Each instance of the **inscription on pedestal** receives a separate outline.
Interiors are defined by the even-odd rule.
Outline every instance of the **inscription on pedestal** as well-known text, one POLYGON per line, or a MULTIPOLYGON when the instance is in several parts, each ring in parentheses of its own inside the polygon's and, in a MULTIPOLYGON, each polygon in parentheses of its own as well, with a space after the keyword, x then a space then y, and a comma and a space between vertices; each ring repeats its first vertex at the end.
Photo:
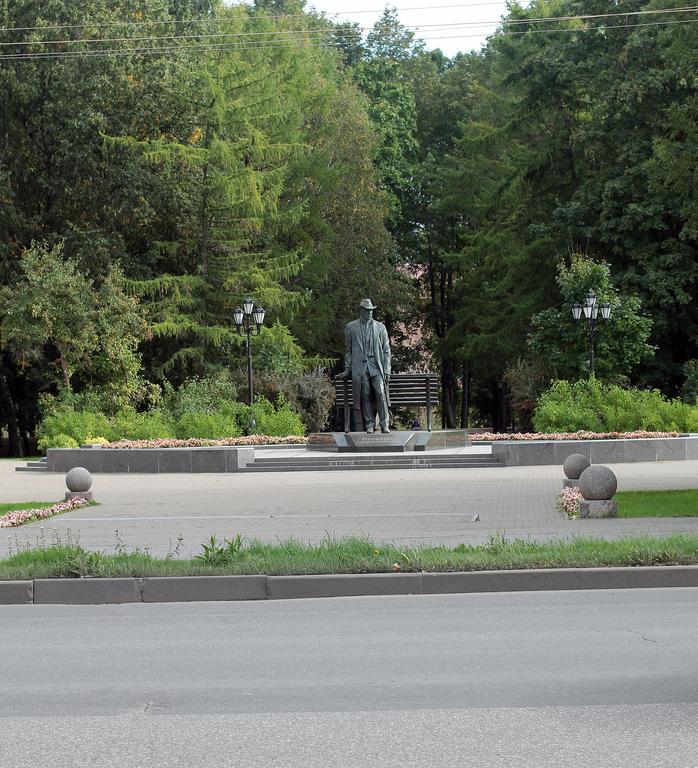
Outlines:
POLYGON ((346 433, 347 445, 346 450, 358 452, 403 452, 413 450, 414 432, 395 431, 387 434, 346 433))

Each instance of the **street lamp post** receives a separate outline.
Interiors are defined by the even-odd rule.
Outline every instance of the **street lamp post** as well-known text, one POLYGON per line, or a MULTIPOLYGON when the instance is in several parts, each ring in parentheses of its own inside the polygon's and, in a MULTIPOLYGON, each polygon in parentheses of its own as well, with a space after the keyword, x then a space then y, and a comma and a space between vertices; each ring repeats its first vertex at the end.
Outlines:
POLYGON ((594 336, 596 328, 596 322, 600 313, 601 317, 604 321, 608 321, 610 317, 611 307, 608 302, 597 303, 597 298, 594 293, 590 291, 586 297, 584 303, 574 303, 572 306, 572 313, 574 321, 579 321, 586 320, 587 326, 587 333, 589 348, 589 360, 590 376, 594 376, 594 367, 595 363, 594 350, 594 336))
POLYGON ((254 305, 253 299, 247 298, 243 301, 243 308, 236 308, 233 312, 233 316, 237 331, 240 336, 246 336, 246 345, 248 369, 248 381, 249 403, 251 407, 254 403, 254 398, 252 372, 252 359, 251 336, 259 336, 265 316, 265 312, 264 308, 254 305))

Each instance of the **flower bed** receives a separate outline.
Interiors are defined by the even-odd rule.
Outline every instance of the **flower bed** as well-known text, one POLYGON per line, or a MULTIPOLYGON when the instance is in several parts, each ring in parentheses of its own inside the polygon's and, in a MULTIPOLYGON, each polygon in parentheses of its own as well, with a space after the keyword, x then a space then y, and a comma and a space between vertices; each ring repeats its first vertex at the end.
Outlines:
POLYGON ((288 444, 303 445, 307 443, 307 437, 294 435, 284 437, 264 435, 251 435, 250 436, 210 439, 197 438, 183 439, 172 439, 168 438, 141 440, 122 440, 106 443, 102 447, 106 449, 136 449, 147 448, 151 449, 164 448, 222 447, 231 446, 254 446, 288 444))
POLYGON ((574 440, 641 439, 678 437, 680 433, 676 432, 652 432, 646 431, 624 432, 600 432, 579 431, 571 433, 479 433, 470 435, 470 441, 486 442, 505 441, 549 441, 574 440))
POLYGON ((59 514, 87 506, 89 502, 80 498, 75 498, 62 502, 57 503, 49 507, 12 511, 0 516, 0 528, 8 528, 17 527, 27 523, 52 517, 59 514))
POLYGON ((580 503, 583 497, 578 487, 567 487, 562 490, 557 499, 557 505, 560 510, 567 515, 569 519, 575 519, 579 517, 580 503))

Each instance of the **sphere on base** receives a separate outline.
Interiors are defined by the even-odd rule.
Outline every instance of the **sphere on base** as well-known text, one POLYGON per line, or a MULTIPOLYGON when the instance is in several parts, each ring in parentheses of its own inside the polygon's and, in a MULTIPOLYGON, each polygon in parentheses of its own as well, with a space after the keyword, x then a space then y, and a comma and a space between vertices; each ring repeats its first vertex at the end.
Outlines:
POLYGON ((612 470, 605 466, 601 465, 591 465, 581 473, 579 480, 579 488, 582 495, 585 500, 596 500, 600 501, 611 500, 617 489, 617 479, 612 470))
POLYGON ((66 485, 69 491, 74 492, 87 492, 91 488, 92 482, 92 478, 91 474, 86 468, 80 467, 74 467, 66 474, 66 485))
POLYGON ((566 458, 563 464, 563 471, 566 477, 574 480, 579 479, 583 471, 590 466, 590 462, 583 454, 572 454, 566 458))

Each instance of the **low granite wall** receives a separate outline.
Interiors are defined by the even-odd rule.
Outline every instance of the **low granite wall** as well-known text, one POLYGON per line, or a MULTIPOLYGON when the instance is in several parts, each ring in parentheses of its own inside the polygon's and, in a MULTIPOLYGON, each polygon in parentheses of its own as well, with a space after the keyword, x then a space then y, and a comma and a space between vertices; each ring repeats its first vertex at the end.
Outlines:
POLYGON ((698 434, 680 437, 670 438, 587 440, 531 441, 511 441, 491 442, 492 456, 498 459, 503 465, 511 466, 562 465, 566 458, 573 454, 582 454, 593 464, 606 464, 636 462, 698 460, 698 434))
POLYGON ((75 449, 48 449, 47 454, 47 471, 66 472, 76 466, 83 467, 94 473, 202 473, 235 472, 254 462, 254 447, 218 447, 207 447, 154 449, 107 449, 97 448, 75 449))

